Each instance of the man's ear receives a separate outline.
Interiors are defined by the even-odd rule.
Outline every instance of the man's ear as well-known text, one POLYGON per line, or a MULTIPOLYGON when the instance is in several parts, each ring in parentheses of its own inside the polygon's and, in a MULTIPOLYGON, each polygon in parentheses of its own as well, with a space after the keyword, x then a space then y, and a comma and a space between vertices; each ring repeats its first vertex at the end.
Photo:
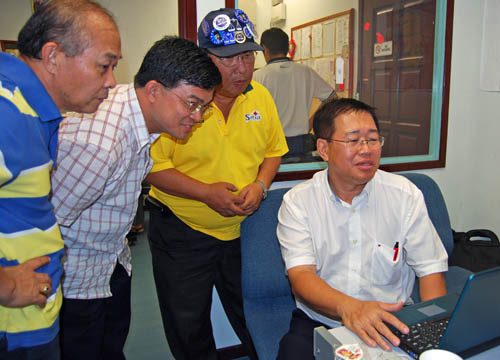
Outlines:
POLYGON ((163 87, 160 83, 155 80, 149 80, 144 87, 146 95, 150 103, 153 103, 159 99, 159 98, 162 94, 163 87))
POLYGON ((40 53, 42 62, 44 66, 49 73, 54 74, 57 72, 59 58, 62 54, 64 57, 64 53, 61 48, 57 43, 53 42, 46 42, 42 47, 40 53))
POLYGON ((328 161, 329 157, 328 155, 329 151, 329 145, 326 139, 318 138, 316 142, 317 150, 318 153, 324 161, 328 161))

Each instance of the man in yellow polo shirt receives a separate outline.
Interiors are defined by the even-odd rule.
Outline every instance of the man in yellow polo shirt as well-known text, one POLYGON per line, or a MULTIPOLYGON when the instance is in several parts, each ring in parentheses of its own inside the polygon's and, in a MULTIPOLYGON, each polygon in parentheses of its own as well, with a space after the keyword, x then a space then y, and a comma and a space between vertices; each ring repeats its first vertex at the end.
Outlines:
POLYGON ((168 135, 163 135, 150 147, 154 165, 147 179, 152 185, 148 202, 151 209, 149 239, 153 260, 153 268, 164 328, 172 353, 176 359, 217 359, 210 318, 213 285, 217 289, 228 318, 251 358, 257 357, 245 324, 242 306, 240 263, 240 223, 258 208, 279 167, 282 155, 288 151, 284 135, 272 97, 262 85, 251 81, 255 58, 254 52, 263 50, 255 41, 254 29, 246 14, 238 9, 221 9, 209 13, 202 21, 198 31, 199 46, 206 49, 222 75, 222 83, 215 91, 213 102, 203 123, 197 125, 186 140, 177 140, 168 135))

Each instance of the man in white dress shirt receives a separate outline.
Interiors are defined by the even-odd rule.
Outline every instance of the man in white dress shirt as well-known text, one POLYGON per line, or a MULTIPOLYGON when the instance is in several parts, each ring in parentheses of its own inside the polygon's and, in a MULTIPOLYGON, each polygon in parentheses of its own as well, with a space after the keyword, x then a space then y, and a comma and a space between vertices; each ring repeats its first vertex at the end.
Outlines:
POLYGON ((174 37, 165 37, 155 43, 146 55, 133 84, 115 86, 94 114, 71 114, 63 121, 60 129, 56 170, 52 174, 53 194, 52 201, 66 248, 63 287, 64 300, 61 312, 61 342, 63 359, 124 359, 123 349, 130 325, 131 256, 126 237, 134 220, 142 183, 152 166, 149 150, 151 143, 163 132, 184 140, 200 121, 213 97, 214 88, 221 82, 220 72, 204 51, 191 41, 174 37))
POLYGON ((393 326, 403 333, 407 333, 409 328, 390 313, 401 309, 405 303, 409 303, 416 275, 419 279, 420 295, 423 301, 447 294, 443 274, 447 269, 447 254, 429 217, 421 191, 407 179, 378 169, 384 139, 379 133, 378 122, 373 108, 359 101, 345 98, 324 103, 314 116, 313 124, 319 154, 328 164, 328 169, 315 174, 313 178, 296 186, 286 194, 278 216, 279 221, 277 233, 291 286, 296 299, 297 307, 293 314, 289 331, 280 342, 279 359, 313 359, 313 328, 319 326, 333 327, 344 325, 353 331, 369 346, 391 350, 385 338, 397 347, 400 341, 390 330, 386 323, 393 326))

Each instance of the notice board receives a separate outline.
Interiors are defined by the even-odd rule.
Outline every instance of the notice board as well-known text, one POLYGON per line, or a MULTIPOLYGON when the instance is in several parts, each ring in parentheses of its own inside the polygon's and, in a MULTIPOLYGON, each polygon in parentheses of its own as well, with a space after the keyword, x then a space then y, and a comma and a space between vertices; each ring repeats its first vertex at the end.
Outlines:
POLYGON ((293 60, 308 66, 312 68, 334 88, 340 97, 352 97, 353 91, 354 17, 354 8, 306 23, 291 28, 291 36, 290 57, 293 53, 293 60))

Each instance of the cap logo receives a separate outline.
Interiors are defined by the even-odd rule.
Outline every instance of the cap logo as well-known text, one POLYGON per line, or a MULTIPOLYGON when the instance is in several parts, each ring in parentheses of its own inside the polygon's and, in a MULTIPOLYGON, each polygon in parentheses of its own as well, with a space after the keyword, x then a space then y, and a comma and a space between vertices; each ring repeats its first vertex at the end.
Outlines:
POLYGON ((240 9, 236 9, 235 11, 235 15, 238 20, 245 24, 249 22, 249 18, 248 18, 247 14, 240 9))
POLYGON ((213 29, 210 35, 210 39, 213 44, 218 45, 222 44, 224 41, 224 37, 223 33, 215 29, 213 29))
POLYGON ((235 44, 235 37, 234 32, 223 32, 223 41, 225 46, 235 44))
POLYGON ((247 23, 244 29, 244 31, 247 37, 252 38, 252 37, 256 39, 257 39, 256 32, 254 27, 252 23, 247 23))
POLYGON ((246 37, 244 33, 242 31, 238 31, 234 33, 234 38, 237 43, 241 44, 245 42, 246 41, 246 37))
POLYGON ((225 14, 220 14, 215 17, 213 21, 213 27, 217 30, 224 30, 228 28, 231 22, 229 16, 225 14))
POLYGON ((242 30, 242 26, 241 25, 237 19, 231 19, 231 22, 233 26, 234 26, 237 31, 241 31, 242 30))
POLYGON ((204 19, 202 23, 202 30, 206 38, 207 37, 208 37, 210 29, 210 27, 206 19, 204 19))

